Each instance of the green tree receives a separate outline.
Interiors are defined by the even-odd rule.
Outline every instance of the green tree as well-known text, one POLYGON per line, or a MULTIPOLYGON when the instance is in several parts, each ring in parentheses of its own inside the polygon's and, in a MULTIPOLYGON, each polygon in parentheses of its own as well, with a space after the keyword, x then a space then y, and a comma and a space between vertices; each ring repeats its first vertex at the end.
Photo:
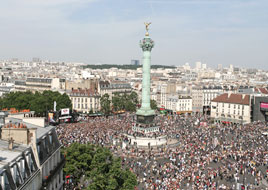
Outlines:
POLYGON ((138 103, 138 95, 137 93, 133 91, 130 95, 128 95, 126 103, 126 110, 129 111, 134 112, 136 111, 136 107, 138 103))
POLYGON ((0 100, 0 106, 2 109, 5 108, 15 108, 18 110, 26 109, 30 109, 31 111, 35 111, 35 114, 39 116, 45 116, 47 111, 53 109, 53 108, 54 101, 57 101, 57 110, 64 108, 72 108, 71 100, 70 99, 66 93, 62 95, 58 92, 48 91, 44 91, 43 93, 37 92, 33 93, 29 91, 25 92, 12 92, 8 94, 5 94, 0 100))
POLYGON ((157 105, 156 101, 151 99, 150 101, 151 109, 156 110, 157 109, 157 105))
POLYGON ((123 108, 122 104, 123 106, 122 98, 118 92, 117 93, 116 92, 112 98, 113 111, 118 111, 123 109, 123 108))
POLYGON ((128 169, 121 169, 121 159, 114 157, 108 149, 93 145, 87 145, 75 143, 68 147, 62 150, 66 158, 66 163, 64 169, 65 174, 73 176, 76 185, 84 174, 89 185, 86 188, 90 190, 130 190, 137 186, 137 180, 135 175, 128 169))
POLYGON ((54 101, 53 99, 53 103, 55 100, 57 103, 57 110, 64 108, 68 108, 72 109, 72 103, 69 97, 65 92, 64 94, 57 96, 57 97, 54 101))
POLYGON ((100 100, 101 107, 101 111, 105 114, 107 115, 109 114, 111 110, 111 105, 110 107, 111 101, 109 100, 109 96, 107 93, 103 95, 100 100))
POLYGON ((138 103, 138 94, 137 93, 133 91, 134 92, 131 92, 130 96, 129 94, 129 99, 135 104, 137 105, 138 103))
POLYGON ((93 145, 88 145, 76 143, 73 143, 70 147, 66 148, 62 151, 65 156, 66 160, 66 165, 65 163, 64 170, 65 174, 74 176, 74 183, 77 183, 83 174, 90 176, 89 175, 90 167, 95 150, 95 146, 93 145))
POLYGON ((132 112, 136 111, 136 106, 138 103, 138 96, 136 92, 131 92, 131 94, 123 93, 121 96, 119 93, 115 93, 113 97, 112 96, 112 100, 113 110, 116 111, 123 110, 128 111, 132 111, 132 112))

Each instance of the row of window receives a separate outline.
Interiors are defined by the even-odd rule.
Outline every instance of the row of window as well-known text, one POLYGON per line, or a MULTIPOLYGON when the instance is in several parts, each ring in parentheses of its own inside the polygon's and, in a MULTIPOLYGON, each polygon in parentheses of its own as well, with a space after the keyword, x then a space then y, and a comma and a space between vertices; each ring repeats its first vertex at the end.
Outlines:
MULTIPOLYGON (((236 116, 235 115, 231 115, 227 114, 229 115, 221 114, 221 115, 217 113, 216 115, 218 118, 218 116, 232 118, 236 118, 236 116)), ((244 119, 244 117, 242 116, 237 117, 240 119, 244 119)))
MULTIPOLYGON (((242 108, 243 111, 245 107, 243 106, 245 105, 235 104, 230 104, 229 102, 228 107, 229 108, 231 108, 231 105, 233 105, 233 107, 235 110, 237 106, 238 109, 242 108)), ((222 107, 224 108, 226 104, 224 103, 222 103, 222 107)), ((217 103, 217 108, 219 105, 219 103, 217 103)))
POLYGON ((185 100, 179 99, 181 100, 173 99, 169 99, 169 102, 177 102, 182 103, 186 102, 186 103, 191 101, 189 100, 185 100))
MULTIPOLYGON (((74 102, 83 102, 81 103, 86 102, 88 101, 88 99, 89 99, 89 103, 90 102, 93 102, 93 98, 89 97, 91 98, 75 98, 71 98, 71 101, 74 102)), ((99 100, 95 98, 94 97, 95 101, 95 102, 99 100)))
POLYGON ((40 140, 37 144, 37 150, 41 165, 42 164, 60 145, 56 135, 55 132, 56 131, 50 131, 49 134, 46 135, 41 138, 41 142, 40 140))
POLYGON ((80 104, 74 103, 73 106, 74 109, 91 109, 89 110, 94 109, 98 109, 99 105, 98 107, 98 104, 94 104, 96 105, 93 107, 94 103, 93 106, 91 103, 88 107, 88 104, 80 104))
POLYGON ((185 100, 178 100, 181 102, 190 102, 189 98, 187 101, 187 99, 185 100))
POLYGON ((10 181, 10 177, 9 179, 8 174, 7 170, 5 170, 1 171, 0 176, 0 184, 2 189, 5 190, 9 190, 13 189, 12 186, 14 187, 14 184, 16 188, 23 184, 32 174, 33 173, 37 170, 37 166, 33 155, 31 151, 29 150, 28 150, 24 153, 13 162, 9 164, 9 168, 11 175, 11 179, 14 181, 10 181))
MULTIPOLYGON (((244 111, 243 109, 241 113, 239 110, 236 112, 236 110, 233 110, 233 114, 235 115, 237 113, 237 115, 240 115, 240 112, 243 117, 244 115, 244 111)), ((218 114, 218 109, 216 109, 216 113, 218 114)), ((223 109, 221 113, 225 113, 223 109)), ((228 114, 230 114, 230 110, 228 110, 228 114)))

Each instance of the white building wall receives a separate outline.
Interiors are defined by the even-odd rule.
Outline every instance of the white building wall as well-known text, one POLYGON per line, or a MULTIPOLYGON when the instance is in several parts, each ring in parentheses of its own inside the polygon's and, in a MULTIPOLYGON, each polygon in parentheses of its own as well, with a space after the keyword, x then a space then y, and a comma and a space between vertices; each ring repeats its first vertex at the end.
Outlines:
POLYGON ((73 109, 78 111, 79 112, 88 113, 92 110, 94 112, 99 111, 100 107, 100 97, 98 96, 87 97, 83 96, 71 96, 70 98, 72 102, 72 107, 73 109))
POLYGON ((211 117, 215 119, 213 120, 218 120, 221 118, 225 118, 230 119, 237 120, 238 124, 241 120, 245 121, 242 123, 250 123, 251 119, 250 109, 250 105, 235 104, 229 103, 216 102, 212 102, 211 105, 211 117))
POLYGON ((203 110, 203 94, 201 89, 193 89, 192 92, 191 96, 192 98, 192 111, 195 112, 202 112, 203 110))
POLYGON ((176 111, 179 112, 184 112, 182 111, 188 112, 192 112, 192 99, 184 98, 186 99, 179 99, 178 103, 177 101, 176 111))

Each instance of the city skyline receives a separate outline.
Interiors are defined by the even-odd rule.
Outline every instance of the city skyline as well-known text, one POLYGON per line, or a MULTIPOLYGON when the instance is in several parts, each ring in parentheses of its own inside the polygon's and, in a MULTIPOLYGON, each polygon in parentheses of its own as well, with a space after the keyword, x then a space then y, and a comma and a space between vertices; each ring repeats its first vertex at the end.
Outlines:
POLYGON ((16 57, 20 59, 29 60, 33 57, 39 57, 44 60, 82 62, 88 64, 129 64, 131 59, 142 59, 142 53, 138 47, 138 43, 145 33, 143 22, 151 20, 150 36, 155 40, 156 46, 152 52, 153 56, 152 64, 181 66, 188 61, 193 67, 195 62, 200 61, 215 69, 219 63, 225 67, 231 64, 235 66, 249 68, 268 69, 268 56, 265 51, 268 47, 268 40, 267 36, 268 28, 267 20, 268 16, 267 10, 268 2, 261 0, 256 1, 250 0, 245 1, 239 0, 232 1, 228 0, 223 1, 215 0, 182 0, 176 1, 172 0, 166 1, 159 0, 147 1, 139 1, 83 0, 60 0, 56 1, 26 0, 13 0, 2 3, 0 9, 0 22, 2 26, 0 52, 0 60, 16 57))

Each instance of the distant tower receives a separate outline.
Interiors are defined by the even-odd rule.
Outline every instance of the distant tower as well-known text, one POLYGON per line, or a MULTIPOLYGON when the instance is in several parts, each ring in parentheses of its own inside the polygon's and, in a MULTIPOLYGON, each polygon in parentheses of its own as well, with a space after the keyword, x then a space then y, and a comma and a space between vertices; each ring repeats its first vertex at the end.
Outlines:
POLYGON ((150 82, 151 78, 150 74, 151 62, 151 51, 154 46, 154 41, 149 37, 148 28, 148 27, 150 23, 145 23, 147 32, 146 33, 144 38, 140 42, 140 47, 142 48, 143 54, 143 59, 142 61, 143 65, 143 69, 142 88, 142 101, 141 108, 136 112, 137 118, 137 122, 143 124, 152 124, 155 116, 155 111, 151 109, 150 102, 150 90, 151 84, 150 82))
POLYGON ((229 69, 230 72, 233 72, 234 70, 234 68, 232 64, 230 64, 229 69))
POLYGON ((207 69, 207 65, 206 64, 202 64, 202 68, 203 70, 207 69))
POLYGON ((136 66, 140 65, 140 64, 139 60, 131 60, 131 65, 135 65, 136 66))
POLYGON ((200 70, 198 69, 202 69, 201 68, 202 63, 200 62, 196 62, 195 65, 195 69, 200 70))
POLYGON ((221 71, 222 69, 222 64, 218 64, 218 65, 217 69, 221 71))

